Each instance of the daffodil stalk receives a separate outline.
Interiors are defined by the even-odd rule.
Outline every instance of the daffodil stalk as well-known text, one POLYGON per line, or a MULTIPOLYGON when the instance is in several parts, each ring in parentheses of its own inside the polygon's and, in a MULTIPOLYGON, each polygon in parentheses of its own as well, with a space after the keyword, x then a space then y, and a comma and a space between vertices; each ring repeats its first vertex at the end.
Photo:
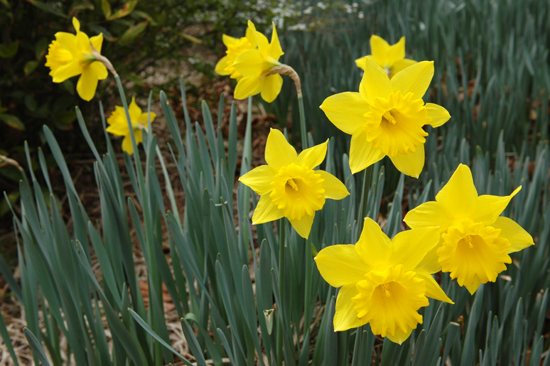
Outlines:
POLYGON ((283 312, 286 307, 284 305, 285 279, 285 224, 284 219, 280 219, 279 222, 279 291, 280 305, 277 309, 279 313, 277 325, 277 337, 276 341, 277 351, 277 361, 279 366, 281 366, 283 362, 283 330, 285 325, 284 320, 283 312))
POLYGON ((299 111, 300 121, 301 134, 302 148, 305 149, 308 147, 307 138, 307 131, 306 127, 304 107, 303 102, 303 96, 301 88, 301 84, 299 76, 293 68, 284 64, 271 68, 265 76, 267 76, 275 74, 279 74, 289 76, 294 82, 296 87, 299 111))

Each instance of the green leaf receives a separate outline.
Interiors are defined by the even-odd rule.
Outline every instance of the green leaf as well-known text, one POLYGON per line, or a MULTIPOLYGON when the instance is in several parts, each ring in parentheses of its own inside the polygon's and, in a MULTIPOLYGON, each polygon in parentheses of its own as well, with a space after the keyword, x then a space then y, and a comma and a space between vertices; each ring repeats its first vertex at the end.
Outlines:
POLYGON ((101 0, 101 7, 104 15, 106 19, 110 19, 111 14, 112 12, 110 4, 108 0, 101 0))
POLYGON ((35 60, 31 60, 33 61, 28 61, 25 65, 23 70, 24 70, 25 75, 27 76, 35 70, 39 63, 35 60))
POLYGON ((0 120, 4 121, 5 123, 11 127, 21 131, 25 130, 25 126, 20 120, 17 116, 9 114, 0 113, 0 120))
POLYGON ((78 11, 83 10, 94 10, 95 8, 93 4, 84 2, 79 4, 74 5, 72 9, 70 11, 71 14, 76 14, 78 11))
POLYGON ((29 94, 25 96, 25 104, 28 110, 29 109, 31 111, 35 111, 37 106, 37 104, 36 99, 31 95, 29 94))
POLYGON ((5 197, 0 204, 0 217, 4 216, 6 213, 10 211, 10 205, 13 206, 18 199, 20 195, 19 192, 11 192, 11 193, 7 195, 7 201, 5 197))
POLYGON ((148 24, 148 20, 143 22, 139 23, 128 28, 122 35, 119 40, 119 43, 124 44, 128 43, 129 42, 135 38, 145 30, 148 24))
MULTIPOLYGON (((130 14, 134 9, 137 4, 138 0, 128 0, 122 8, 118 10, 114 13, 107 17, 108 20, 112 20, 121 18, 126 16, 130 14)), ((103 6, 103 2, 102 0, 102 4, 103 6)))
POLYGON ((49 42, 50 41, 46 38, 41 38, 35 45, 35 55, 37 60, 39 60, 45 55, 48 48, 49 42))
POLYGON ((199 39, 189 34, 182 32, 178 34, 183 38, 192 42, 196 44, 202 44, 202 40, 199 39))
POLYGON ((36 355, 45 366, 50 366, 50 364, 48 360, 40 343, 34 335, 28 328, 24 328, 24 333, 34 354, 36 355))
POLYGON ((61 17, 68 18, 68 15, 65 14, 51 5, 42 2, 37 0, 28 0, 31 4, 38 8, 42 10, 56 15, 61 17))
POLYGON ((19 43, 17 42, 13 42, 7 46, 0 44, 0 57, 5 58, 11 58, 16 55, 17 52, 19 47, 19 43))

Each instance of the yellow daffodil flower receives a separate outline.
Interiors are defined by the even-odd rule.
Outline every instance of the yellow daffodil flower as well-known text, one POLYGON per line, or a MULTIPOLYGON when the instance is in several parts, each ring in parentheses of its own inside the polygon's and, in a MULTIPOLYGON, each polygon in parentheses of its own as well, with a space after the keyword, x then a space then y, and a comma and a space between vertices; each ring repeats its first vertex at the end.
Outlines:
POLYGON ((366 217, 359 241, 355 244, 345 244, 329 246, 321 250, 315 258, 319 270, 323 278, 333 287, 341 287, 338 294, 333 322, 335 331, 342 331, 369 323, 374 334, 389 338, 393 342, 401 344, 409 337, 413 329, 423 322, 423 317, 416 311, 429 305, 428 297, 445 302, 452 303, 428 270, 421 268, 419 264, 427 253, 439 243, 439 233, 436 227, 401 232, 391 240, 383 233, 378 224, 366 217))
POLYGON ((456 278, 460 286, 465 286, 472 295, 482 283, 495 282, 498 274, 506 269, 506 265, 512 262, 509 254, 523 249, 534 244, 532 236, 511 219, 499 216, 520 189, 521 185, 511 195, 502 197, 489 195, 478 196, 469 167, 461 164, 447 183, 436 196, 436 201, 427 202, 408 212, 404 219, 408 226, 415 230, 429 226, 438 226, 441 234, 440 244, 425 259, 422 265, 434 271, 450 272, 451 279, 456 278))
POLYGON ((271 129, 267 140, 265 152, 266 165, 259 166, 239 178, 239 181, 246 185, 260 195, 260 199, 257 205, 252 218, 253 224, 259 224, 287 217, 298 234, 304 238, 308 238, 316 211, 321 210, 327 198, 337 200, 345 198, 349 193, 344 184, 331 174, 321 170, 313 170, 325 159, 328 141, 305 150, 298 156, 296 150, 289 144, 284 136, 279 130, 271 129))
MULTIPOLYGON (((107 127, 106 131, 117 136, 124 136, 122 143, 122 149, 130 154, 133 154, 133 150, 130 133, 124 108, 121 106, 116 106, 110 117, 107 120, 109 127, 107 127)), ((147 113, 143 113, 140 107, 135 103, 135 97, 133 97, 128 109, 136 141, 136 145, 143 141, 142 133, 142 129, 146 129, 147 123, 147 113)), ((151 111, 151 122, 156 118, 156 114, 151 111)))
POLYGON ((405 56, 405 37, 401 37, 398 43, 390 46, 385 40, 378 36, 372 35, 370 39, 371 55, 365 56, 355 60, 356 65, 366 71, 367 65, 366 59, 371 59, 386 71, 390 79, 396 74, 402 70, 416 63, 416 60, 406 59, 405 56))
POLYGON ((46 56, 47 61, 45 65, 51 69, 50 75, 55 83, 60 83, 74 76, 81 75, 77 83, 77 92, 82 99, 89 101, 94 97, 97 88, 98 80, 102 80, 106 78, 108 74, 107 70, 104 64, 96 60, 91 51, 91 43, 100 54, 103 38, 102 34, 90 38, 84 33, 80 31, 80 22, 75 18, 73 18, 73 25, 76 31, 76 34, 61 32, 55 34, 56 39, 49 46, 49 50, 46 56))
POLYGON ((270 44, 264 35, 256 30, 253 23, 249 20, 245 40, 235 40, 231 54, 228 46, 228 51, 225 72, 231 72, 238 81, 234 95, 235 99, 243 99, 261 93, 262 98, 267 102, 272 102, 280 92, 282 86, 283 80, 280 74, 266 75, 273 67, 281 65, 278 60, 283 53, 274 24, 272 36, 270 44), (229 64, 234 56, 236 56, 231 66, 229 64), (236 75, 231 69, 235 69, 236 75))
POLYGON ((351 92, 340 93, 327 98, 320 107, 335 126, 344 132, 352 135, 349 162, 352 173, 360 171, 380 160, 385 156, 389 156, 396 168, 404 174, 418 178, 423 168, 425 157, 424 146, 426 133, 423 128, 426 124, 437 128, 449 120, 450 116, 446 109, 438 105, 424 102, 422 98, 428 88, 434 73, 433 62, 424 61, 406 68, 390 80, 386 72, 371 59, 366 59, 367 66, 359 88, 359 93, 351 92))

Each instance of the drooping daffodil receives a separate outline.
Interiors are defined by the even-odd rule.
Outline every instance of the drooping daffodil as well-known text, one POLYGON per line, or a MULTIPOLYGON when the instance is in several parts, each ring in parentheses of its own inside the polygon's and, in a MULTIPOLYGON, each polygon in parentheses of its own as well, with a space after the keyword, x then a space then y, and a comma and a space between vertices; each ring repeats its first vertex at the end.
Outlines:
POLYGON ((257 94, 261 94, 262 98, 267 102, 272 102, 280 92, 282 86, 283 80, 280 74, 267 75, 272 68, 281 64, 278 60, 283 54, 274 23, 271 42, 261 33, 257 31, 253 23, 248 20, 248 26, 245 37, 238 39, 224 35, 223 40, 228 49, 226 55, 220 60, 216 66, 216 72, 221 75, 228 75, 237 80, 237 84, 234 95, 235 99, 244 99, 257 94))
POLYGON ((49 46, 48 54, 46 56, 47 61, 45 65, 51 69, 50 75, 55 83, 60 83, 74 76, 80 75, 76 88, 79 95, 84 100, 89 101, 94 97, 98 84, 98 80, 104 80, 108 75, 108 71, 104 64, 96 59, 96 57, 92 54, 91 43, 99 54, 101 51, 103 39, 102 34, 89 38, 85 33, 80 31, 80 24, 77 18, 73 17, 73 25, 77 33, 75 34, 64 32, 56 32, 55 39, 49 46))
POLYGON ((333 175, 322 170, 313 170, 325 160, 328 141, 305 150, 298 155, 293 146, 289 144, 284 136, 279 130, 271 129, 267 139, 265 151, 265 159, 268 164, 257 167, 240 177, 239 181, 247 186, 260 195, 260 199, 256 207, 252 218, 253 224, 260 224, 286 217, 300 236, 308 238, 314 218, 315 212, 322 209, 327 198, 338 200, 344 198, 350 194, 344 184, 333 175))
MULTIPOLYGON (((131 140, 130 132, 124 108, 121 106, 116 106, 110 117, 107 120, 109 125, 105 131, 117 136, 123 136, 122 147, 123 151, 126 151, 129 155, 133 154, 133 148, 131 140)), ((135 101, 135 97, 133 97, 128 109, 135 138, 137 145, 143 141, 142 129, 146 129, 148 121, 148 117, 147 113, 142 113, 142 111, 135 101)), ((151 123, 156 117, 156 113, 151 112, 151 123)))
POLYGON ((359 241, 355 244, 345 244, 329 246, 321 250, 315 258, 320 274, 332 287, 340 287, 337 298, 333 323, 335 331, 342 331, 369 323, 374 334, 389 338, 393 342, 401 344, 409 337, 413 329, 423 322, 423 317, 418 313, 418 309, 429 305, 428 297, 445 302, 452 303, 432 276, 431 272, 419 266, 424 256, 439 242, 439 233, 436 227, 403 231, 390 240, 372 219, 366 217, 359 241))
POLYGON ((534 244, 533 239, 523 228, 511 219, 500 216, 510 201, 520 191, 521 185, 508 196, 478 195, 469 166, 461 164, 446 184, 436 196, 436 201, 427 202, 408 212, 404 219, 408 226, 415 230, 431 226, 438 226, 441 234, 440 244, 427 255, 422 265, 435 271, 449 272, 452 279, 456 278, 459 285, 466 287, 472 295, 482 283, 495 282, 498 274, 506 269, 506 264, 513 262, 508 254, 522 250, 534 244))
POLYGON ((386 72, 371 59, 367 59, 365 72, 360 84, 359 92, 347 92, 336 94, 327 98, 320 107, 335 126, 344 132, 352 135, 349 162, 352 173, 359 172, 387 156, 391 159, 396 168, 404 174, 417 178, 423 169, 425 158, 424 144, 427 133, 423 128, 426 124, 436 128, 447 122, 450 116, 446 109, 436 104, 424 102, 422 98, 428 88, 434 73, 433 62, 426 61, 417 63, 401 71, 390 80, 386 72))
POLYGON ((402 37, 395 45, 390 45, 382 38, 376 35, 372 35, 370 39, 371 55, 368 55, 355 60, 356 65, 365 71, 367 67, 366 59, 371 59, 386 71, 390 79, 396 74, 407 67, 416 63, 417 61, 405 58, 405 37, 402 37))

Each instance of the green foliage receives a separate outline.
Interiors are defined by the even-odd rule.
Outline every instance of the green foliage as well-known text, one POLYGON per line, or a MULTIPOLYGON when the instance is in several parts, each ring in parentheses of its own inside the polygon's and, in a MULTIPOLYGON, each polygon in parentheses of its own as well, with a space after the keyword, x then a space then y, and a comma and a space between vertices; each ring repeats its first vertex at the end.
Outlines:
MULTIPOLYGON (((543 337, 547 329, 550 248, 548 244, 550 208, 548 173, 550 160, 547 144, 537 146, 535 155, 521 154, 510 167, 501 133, 495 161, 479 148, 473 160, 472 171, 479 193, 504 194, 520 184, 524 186, 506 213, 538 238, 538 245, 513 256, 515 263, 494 283, 482 285, 474 297, 443 274, 440 284, 456 304, 433 303, 423 310, 424 322, 402 346, 385 341, 381 351, 368 326, 336 333, 332 329, 336 291, 323 281, 313 262, 313 255, 325 246, 358 241, 364 213, 377 218, 387 171, 395 168, 377 163, 370 174, 352 175, 348 168, 343 176, 351 195, 342 201, 328 201, 316 218, 308 241, 295 234, 286 220, 280 222, 277 231, 271 223, 256 226, 256 236, 249 221, 249 190, 239 184, 234 205, 234 177, 237 167, 236 115, 234 105, 231 111, 227 154, 219 120, 216 128, 208 107, 203 103, 204 126, 192 123, 184 109, 186 133, 183 137, 165 93, 159 97, 175 145, 169 148, 186 198, 183 212, 175 198, 167 164, 152 132, 144 133, 144 148, 132 157, 125 155, 125 166, 138 202, 126 198, 121 173, 107 135, 108 153, 100 156, 77 108, 77 117, 85 138, 97 160, 94 167, 98 185, 103 225, 98 227, 91 223, 74 187, 70 173, 52 132, 46 126, 43 132, 64 178, 73 225, 69 232, 52 197, 49 210, 34 173, 21 182, 21 203, 26 215, 15 218, 16 229, 22 240, 19 246, 21 289, 4 266, 0 268, 24 306, 28 327, 26 333, 39 359, 43 359, 41 344, 45 345, 52 360, 61 360, 62 349, 54 334, 64 332, 77 365, 120 365, 130 362, 137 365, 164 365, 181 357, 170 345, 163 309, 162 284, 166 287, 181 319, 182 329, 197 364, 206 365, 206 358, 221 366, 228 357, 233 365, 278 365, 283 359, 286 365, 331 364, 392 364, 437 365, 451 357, 453 364, 525 364, 530 351, 531 364, 537 364, 548 349, 543 337), (150 300, 147 309, 138 284, 132 254, 132 229, 146 258, 150 300), (95 252, 104 278, 100 284, 92 271, 90 248, 95 252), (103 316, 107 321, 114 346, 110 353, 103 327, 103 316), (162 249, 166 229, 172 263, 169 267, 162 249), (38 323, 40 310, 48 320, 42 332, 38 323), (531 158, 536 162, 534 172, 529 172, 531 158), (284 262, 279 262, 277 253, 284 255, 284 262)), ((385 230, 390 237, 400 231, 404 198, 412 207, 431 199, 455 168, 461 154, 436 154, 428 177, 414 181, 401 177, 387 215, 385 230)), ((338 158, 331 143, 324 169, 333 173, 338 158)), ((450 139, 448 149, 469 154, 468 142, 450 139)), ((45 181, 49 181, 47 169, 41 169, 45 181)), ((343 156, 343 167, 347 167, 347 155, 343 156)))

